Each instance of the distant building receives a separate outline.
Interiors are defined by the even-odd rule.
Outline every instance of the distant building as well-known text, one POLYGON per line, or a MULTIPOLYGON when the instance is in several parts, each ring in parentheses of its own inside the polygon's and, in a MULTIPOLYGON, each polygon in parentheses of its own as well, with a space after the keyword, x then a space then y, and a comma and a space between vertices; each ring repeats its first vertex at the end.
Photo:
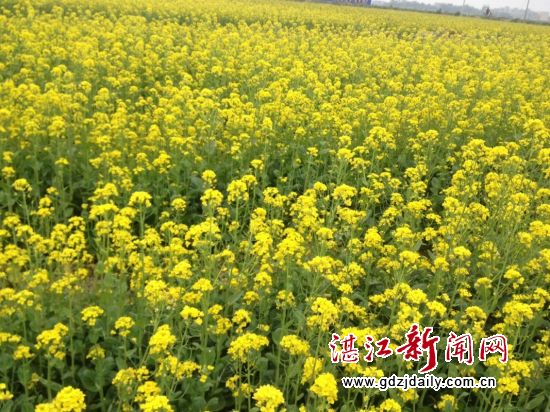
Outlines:
POLYGON ((372 0, 340 0, 339 2, 343 3, 360 4, 366 5, 369 6, 372 4, 372 0))

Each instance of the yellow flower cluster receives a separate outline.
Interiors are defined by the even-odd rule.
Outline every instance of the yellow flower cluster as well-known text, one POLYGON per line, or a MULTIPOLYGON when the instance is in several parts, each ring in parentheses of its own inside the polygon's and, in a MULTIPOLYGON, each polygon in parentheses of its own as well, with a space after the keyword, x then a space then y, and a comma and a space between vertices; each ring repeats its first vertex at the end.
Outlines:
POLYGON ((234 340, 229 346, 228 353, 232 358, 241 362, 248 362, 250 354, 255 351, 260 351, 261 349, 269 344, 269 340, 264 336, 259 335, 254 333, 245 333, 234 340))
POLYGON ((152 355, 160 354, 164 353, 173 346, 176 341, 176 337, 171 333, 170 325, 161 325, 157 330, 151 337, 149 341, 149 348, 152 355))
POLYGON ((307 356, 310 351, 310 347, 308 342, 301 339, 295 335, 285 335, 281 340, 280 344, 282 348, 289 353, 293 355, 302 355, 307 356))
POLYGON ((334 376, 330 373, 323 373, 316 378, 314 383, 311 387, 311 391, 320 397, 324 399, 327 403, 331 405, 335 403, 338 397, 338 388, 336 380, 334 376))
POLYGON ((82 319, 82 321, 86 323, 89 326, 95 326, 96 323, 98 318, 104 313, 104 310, 97 306, 91 306, 86 308, 81 311, 82 319))
POLYGON ((69 332, 68 327, 61 323, 57 323, 53 329, 43 331, 36 337, 36 347, 39 351, 41 349, 45 351, 47 355, 51 356, 58 359, 62 360, 66 357, 64 338, 69 332))
POLYGON ((283 395, 281 391, 275 387, 271 385, 263 385, 258 388, 254 393, 253 397, 256 402, 258 407, 261 412, 274 412, 277 410, 278 406, 284 403, 284 399, 283 395))
POLYGON ((51 403, 38 404, 35 411, 39 412, 83 412, 86 408, 85 399, 85 395, 81 390, 68 386, 59 391, 51 403))

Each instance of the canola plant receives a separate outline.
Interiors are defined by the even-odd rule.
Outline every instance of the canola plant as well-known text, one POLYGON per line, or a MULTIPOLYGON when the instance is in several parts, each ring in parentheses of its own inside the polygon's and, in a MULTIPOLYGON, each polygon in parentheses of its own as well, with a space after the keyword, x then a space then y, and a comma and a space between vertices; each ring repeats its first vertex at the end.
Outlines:
POLYGON ((550 335, 548 314, 550 265, 550 27, 478 19, 285 1, 93 0, 1 0, 0 17, 0 410, 9 411, 301 411, 543 410, 549 406, 550 335), (360 349, 365 336, 390 339, 389 350, 396 350, 414 323, 442 337, 437 347, 438 376, 497 378, 496 389, 397 390, 345 389, 340 384, 341 377, 415 373, 422 364, 398 356, 341 364, 331 362, 329 346, 332 334, 357 336, 360 349), (493 355, 472 364, 444 361, 445 342, 450 333, 470 334, 477 346, 482 338, 499 334, 507 336, 508 362, 493 355))

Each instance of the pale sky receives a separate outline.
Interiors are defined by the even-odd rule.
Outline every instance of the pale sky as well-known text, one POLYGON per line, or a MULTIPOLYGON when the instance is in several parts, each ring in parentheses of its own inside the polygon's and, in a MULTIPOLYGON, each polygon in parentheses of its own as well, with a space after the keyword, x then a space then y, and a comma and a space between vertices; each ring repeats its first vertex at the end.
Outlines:
MULTIPOLYGON (((505 7, 509 7, 521 9, 525 9, 528 0, 466 0, 466 4, 475 7, 480 8, 483 6, 488 6, 494 8, 505 7)), ((550 0, 530 0, 529 9, 536 11, 550 11, 550 0)), ((439 3, 449 3, 462 6, 463 0, 415 0, 424 3, 432 4, 439 3)))

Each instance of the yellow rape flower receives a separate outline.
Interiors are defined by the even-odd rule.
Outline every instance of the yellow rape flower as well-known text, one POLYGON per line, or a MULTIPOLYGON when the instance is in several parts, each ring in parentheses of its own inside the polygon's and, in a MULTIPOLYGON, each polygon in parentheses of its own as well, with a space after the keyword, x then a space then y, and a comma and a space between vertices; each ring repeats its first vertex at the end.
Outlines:
POLYGON ((67 335, 69 331, 68 327, 61 323, 57 323, 53 329, 42 331, 37 337, 37 341, 36 348, 39 350, 44 349, 48 355, 61 360, 65 359, 65 346, 63 340, 63 338, 67 335))
POLYGON ((237 360, 241 362, 247 362, 251 353, 255 351, 260 351, 261 349, 269 344, 269 340, 264 336, 259 335, 252 333, 246 333, 234 339, 231 343, 228 350, 228 353, 232 359, 237 360))
POLYGON ((7 401, 13 399, 14 396, 13 395, 8 389, 7 385, 4 383, 0 383, 0 401, 7 401))
POLYGON ((171 332, 170 326, 165 324, 158 327, 156 331, 149 340, 149 350, 152 355, 161 354, 166 352, 176 343, 176 338, 171 332))
POLYGON ((320 397, 326 399, 327 403, 331 405, 335 403, 338 397, 338 389, 337 382, 334 376, 330 373, 323 373, 316 378, 314 384, 310 387, 311 391, 320 397))
POLYGON ((280 344, 283 349, 289 353, 293 355, 308 355, 310 348, 308 342, 301 339, 295 335, 285 335, 281 340, 280 344))
POLYGON ((28 192, 32 191, 32 187, 31 186, 27 180, 23 178, 22 178, 15 180, 12 186, 16 191, 21 192, 28 192))
POLYGON ((284 399, 283 394, 279 389, 271 385, 262 385, 254 392, 253 398, 256 402, 257 407, 259 408, 261 412, 274 412, 277 410, 278 406, 284 403, 284 399))
POLYGON ((111 330, 111 335, 119 334, 120 336, 125 337, 129 335, 131 329, 135 324, 134 320, 131 317, 125 316, 118 318, 115 322, 113 330, 111 330))
POLYGON ((132 193, 132 194, 129 201, 129 206, 140 206, 147 207, 145 208, 151 207, 151 203, 152 197, 149 193, 141 191, 140 191, 132 193))
POLYGON ((95 326, 96 323, 98 318, 104 313, 104 310, 98 306, 90 306, 88 307, 87 307, 81 311, 82 319, 88 326, 95 326))
POLYGON ((61 412, 81 412, 86 409, 85 398, 85 394, 80 389, 76 389, 70 386, 69 386, 62 389, 55 397, 52 402, 48 403, 39 404, 35 407, 37 412, 48 412, 52 411, 61 412))

